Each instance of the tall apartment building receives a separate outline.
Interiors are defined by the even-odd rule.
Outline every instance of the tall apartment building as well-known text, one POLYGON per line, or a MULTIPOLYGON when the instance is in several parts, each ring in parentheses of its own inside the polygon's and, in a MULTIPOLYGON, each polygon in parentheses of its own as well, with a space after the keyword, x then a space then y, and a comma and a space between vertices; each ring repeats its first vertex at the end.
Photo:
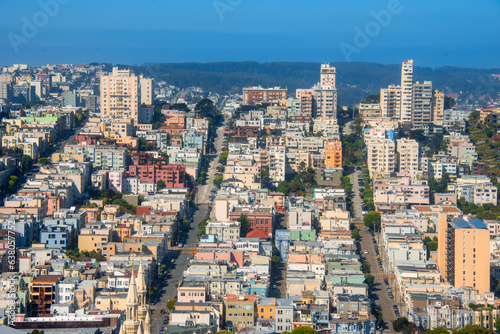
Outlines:
POLYGON ((26 83, 22 84, 17 84, 13 86, 12 90, 13 102, 25 104, 29 102, 33 102, 36 100, 35 87, 30 85, 26 83))
POLYGON ((316 85, 314 88, 314 97, 316 110, 315 115, 316 116, 324 119, 329 118, 337 118, 337 90, 331 86, 316 85))
POLYGON ((412 122, 412 126, 415 130, 421 128, 425 125, 431 123, 432 113, 432 97, 433 93, 432 88, 432 82, 428 81, 424 81, 423 83, 417 82, 413 85, 412 110, 411 115, 412 122))
POLYGON ((406 138, 402 138, 397 140, 397 149, 399 168, 399 172, 409 173, 414 178, 419 172, 419 143, 415 140, 411 140, 406 138))
POLYGON ((472 219, 468 221, 462 218, 458 218, 448 221, 445 215, 439 218, 438 235, 438 265, 441 276, 456 287, 468 286, 477 289, 480 294, 490 291, 490 249, 484 245, 489 245, 490 233, 485 223, 478 219, 472 219))
POLYGON ((441 92, 437 90, 435 90, 432 99, 432 122, 437 125, 442 125, 444 117, 444 93, 441 92))
POLYGON ((277 183, 281 182, 285 180, 286 172, 286 148, 283 146, 271 146, 269 149, 269 176, 273 183, 277 183))
POLYGON ((97 107, 98 103, 97 102, 98 97, 94 95, 89 95, 87 96, 82 96, 81 99, 83 106, 89 110, 89 112, 96 112, 98 108, 97 107))
POLYGON ((9 100, 11 97, 11 87, 9 83, 0 82, 0 100, 9 100))
POLYGON ((325 144, 325 168, 342 168, 342 143, 339 141, 326 141, 325 144))
POLYGON ((142 104, 149 105, 153 105, 154 99, 153 79, 151 78, 145 78, 141 73, 139 81, 140 85, 140 102, 142 106, 142 104))
POLYGON ((283 89, 279 87, 269 88, 264 88, 259 86, 257 87, 251 87, 243 88, 243 104, 248 105, 252 105, 264 102, 271 102, 276 101, 287 100, 287 88, 283 89))
POLYGON ((337 100, 336 77, 336 69, 328 64, 321 64, 320 83, 314 86, 313 91, 316 109, 315 116, 323 118, 336 118, 337 114, 337 100))
POLYGON ((139 79, 131 70, 119 70, 118 67, 114 67, 111 75, 102 76, 100 81, 101 115, 102 118, 124 119, 134 119, 134 124, 138 124, 139 118, 140 98, 139 79))
POLYGON ((71 92, 65 92, 61 94, 62 102, 61 104, 63 108, 64 107, 68 106, 75 107, 79 106, 79 97, 77 93, 73 91, 71 92))
POLYGON ((396 165, 396 160, 395 143, 391 139, 373 138, 368 140, 366 144, 367 148, 368 156, 367 161, 368 167, 370 174, 370 178, 376 172, 394 172, 396 165))
POLYGON ((296 97, 299 101, 300 105, 300 109, 301 115, 313 116, 313 113, 315 109, 314 102, 313 90, 309 89, 297 89, 296 93, 296 97))
POLYGON ((401 87, 399 86, 391 85, 387 88, 382 88, 380 91, 380 111, 382 117, 393 118, 401 118, 401 87))
POLYGON ((52 82, 52 76, 46 71, 38 73, 37 73, 35 77, 36 80, 41 82, 41 83, 45 88, 47 90, 46 92, 47 94, 50 90, 52 82))
POLYGON ((334 89, 336 86, 336 68, 332 67, 328 64, 322 64, 321 67, 320 80, 320 84, 323 86, 332 86, 334 89))
POLYGON ((413 85, 413 59, 411 59, 402 63, 401 76, 401 118, 400 118, 403 123, 410 123, 412 120, 412 107, 413 85))

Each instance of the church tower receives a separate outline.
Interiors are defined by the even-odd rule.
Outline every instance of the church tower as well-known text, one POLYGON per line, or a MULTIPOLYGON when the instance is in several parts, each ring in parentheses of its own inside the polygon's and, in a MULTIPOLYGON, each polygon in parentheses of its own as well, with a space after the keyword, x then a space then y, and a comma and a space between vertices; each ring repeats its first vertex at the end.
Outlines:
POLYGON ((151 334, 151 322, 149 309, 147 309, 146 312, 146 316, 144 322, 144 334, 151 334))
POLYGON ((124 328, 125 334, 136 334, 138 330, 139 325, 138 316, 138 306, 137 289, 135 281, 135 275, 133 265, 132 266, 132 271, 131 280, 130 280, 128 293, 126 301, 126 319, 124 323, 124 328))
POLYGON ((142 262, 142 256, 141 258, 137 280, 137 292, 139 305, 138 308, 138 320, 140 321, 144 321, 145 319, 148 308, 146 303, 147 293, 147 287, 144 274, 144 268, 142 262))

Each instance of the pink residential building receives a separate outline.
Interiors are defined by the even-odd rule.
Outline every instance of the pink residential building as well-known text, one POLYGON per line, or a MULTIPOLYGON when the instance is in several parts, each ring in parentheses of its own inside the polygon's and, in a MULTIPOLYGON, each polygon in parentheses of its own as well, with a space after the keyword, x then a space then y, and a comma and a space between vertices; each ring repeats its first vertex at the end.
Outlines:
POLYGON ((224 260, 230 262, 237 263, 238 267, 242 267, 244 263, 244 253, 241 251, 230 251, 216 250, 218 251, 212 250, 199 250, 194 257, 197 260, 211 260, 215 261, 220 260, 224 260))
POLYGON ((112 171, 107 173, 107 189, 109 189, 115 191, 123 192, 123 186, 124 172, 112 171))
POLYGON ((177 291, 177 301, 181 303, 203 303, 206 301, 207 291, 206 285, 197 281, 183 281, 177 291))

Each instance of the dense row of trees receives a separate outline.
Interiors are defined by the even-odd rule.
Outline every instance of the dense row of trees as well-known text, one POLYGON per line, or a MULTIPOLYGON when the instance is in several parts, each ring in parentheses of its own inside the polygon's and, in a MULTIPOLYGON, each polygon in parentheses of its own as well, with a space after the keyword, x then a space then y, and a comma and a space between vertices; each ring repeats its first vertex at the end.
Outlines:
MULTIPOLYGON (((309 62, 277 62, 261 63, 250 61, 243 62, 184 63, 169 63, 130 67, 136 73, 154 77, 158 81, 165 80, 171 84, 180 87, 200 86, 205 91, 210 91, 224 94, 229 93, 241 93, 241 88, 256 85, 271 87, 277 86, 288 87, 289 91, 294 91, 298 88, 311 87, 318 81, 319 63, 309 62)), ((375 63, 357 62, 332 62, 342 76, 342 84, 338 86, 338 95, 342 97, 342 105, 354 105, 366 97, 367 92, 374 94, 378 93, 378 87, 385 87, 400 80, 401 64, 384 65, 375 63)), ((431 80, 436 87, 448 87, 453 91, 462 92, 465 97, 469 92, 476 96, 480 96, 484 94, 491 95, 487 87, 480 80, 491 75, 488 69, 481 69, 446 67, 435 68, 423 67, 415 67, 416 80, 431 80)), ((445 98, 445 105, 450 106, 449 101, 445 98)))

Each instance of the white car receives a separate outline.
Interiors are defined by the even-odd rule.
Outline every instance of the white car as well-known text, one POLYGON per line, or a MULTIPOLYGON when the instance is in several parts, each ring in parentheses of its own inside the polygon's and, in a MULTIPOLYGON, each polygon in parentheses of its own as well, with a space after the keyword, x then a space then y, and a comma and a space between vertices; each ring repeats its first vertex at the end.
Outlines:
POLYGON ((366 251, 365 249, 364 254, 368 254, 369 253, 367 249, 366 251))

